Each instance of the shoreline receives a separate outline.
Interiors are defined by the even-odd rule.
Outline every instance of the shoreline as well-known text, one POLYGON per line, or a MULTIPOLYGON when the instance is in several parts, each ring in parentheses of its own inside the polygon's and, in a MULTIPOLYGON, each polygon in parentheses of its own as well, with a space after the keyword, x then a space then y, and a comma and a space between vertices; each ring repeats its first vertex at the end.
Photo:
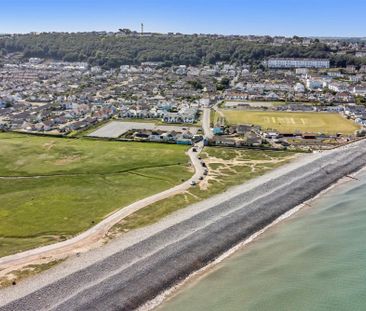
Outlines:
MULTIPOLYGON (((335 189, 341 187, 350 182, 352 182, 348 176, 344 176, 326 189, 323 190, 312 198, 298 205, 281 215, 270 224, 256 232, 240 243, 228 250, 206 266, 194 272, 181 282, 173 286, 157 296, 157 297, 136 309, 136 311, 150 311, 158 308, 176 296, 181 292, 198 282, 209 274, 216 270, 219 264, 233 256, 245 248, 247 245, 255 243, 257 239, 261 237, 264 233, 268 233, 269 230, 278 225, 285 225, 283 224, 301 211, 307 208, 313 208, 310 203, 321 198, 326 194, 335 189)), ((366 165, 355 172, 348 175, 353 177, 366 172, 366 165)))
MULTIPOLYGON (((142 239, 148 237, 174 225, 178 222, 184 221, 199 213, 203 212, 209 209, 212 204, 225 202, 228 197, 234 197, 243 192, 250 191, 259 185, 280 174, 288 173, 297 168, 300 162, 307 163, 313 161, 312 157, 317 157, 317 154, 298 154, 289 162, 266 173, 241 184, 233 186, 224 192, 212 196, 202 201, 192 204, 169 215, 155 223, 129 232, 112 240, 108 243, 96 248, 85 250, 79 254, 68 257, 67 262, 64 262, 51 269, 28 278, 17 284, 18 294, 14 295, 11 287, 0 288, 0 294, 5 294, 2 299, 0 295, 0 308, 17 299, 26 296, 33 291, 28 289, 31 286, 34 291, 60 279, 74 273, 79 270, 116 253, 115 248, 124 249, 138 242, 142 239), (83 261, 82 265, 77 262, 83 261), (68 272, 64 273, 67 268, 68 272)), ((42 259, 49 261, 47 256, 42 259)))
POLYGON ((202 203, 187 208, 150 227, 125 236, 124 241, 120 240, 99 251, 99 258, 92 254, 74 259, 47 274, 33 279, 17 288, 17 292, 1 292, 5 294, 0 310, 45 310, 45 306, 50 306, 52 310, 133 310, 153 305, 165 293, 166 298, 169 289, 173 289, 199 271, 206 271, 211 264, 222 260, 243 244, 247 244, 275 223, 287 218, 307 202, 313 199, 347 176, 360 170, 366 165, 366 142, 362 141, 340 149, 309 155, 259 178, 202 203))

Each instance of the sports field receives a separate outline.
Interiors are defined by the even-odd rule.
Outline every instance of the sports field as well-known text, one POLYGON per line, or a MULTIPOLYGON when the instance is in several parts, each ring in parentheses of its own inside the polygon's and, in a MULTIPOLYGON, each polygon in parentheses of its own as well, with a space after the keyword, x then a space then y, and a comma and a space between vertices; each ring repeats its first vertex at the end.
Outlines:
POLYGON ((187 147, 176 145, 113 142, 82 139, 71 139, 53 138, 4 133, 0 134, 0 257, 37 246, 58 241, 74 235, 86 229, 102 219, 110 213, 137 200, 162 191, 189 178, 193 174, 187 168, 188 158, 185 154, 187 147))
MULTIPOLYGON (((351 134, 360 127, 352 121, 346 119, 337 113, 298 112, 277 112, 230 110, 223 109, 219 113, 224 115, 226 120, 230 124, 252 124, 259 125, 264 129, 272 129, 281 132, 289 132, 314 133, 337 134, 335 133, 351 134)), ((216 118, 220 115, 216 112, 216 118)))

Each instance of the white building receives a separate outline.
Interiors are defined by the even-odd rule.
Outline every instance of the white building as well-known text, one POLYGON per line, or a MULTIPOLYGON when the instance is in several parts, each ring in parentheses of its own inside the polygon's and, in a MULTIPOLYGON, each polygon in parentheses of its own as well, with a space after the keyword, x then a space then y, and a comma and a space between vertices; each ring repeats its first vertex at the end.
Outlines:
POLYGON ((40 58, 35 58, 36 57, 32 58, 29 58, 29 62, 30 64, 34 64, 35 66, 35 64, 39 64, 43 62, 44 61, 40 58))
POLYGON ((355 57, 366 57, 366 51, 360 51, 355 53, 355 57))
POLYGON ((323 87, 323 82, 322 80, 312 79, 307 79, 306 82, 306 87, 311 90, 320 89, 324 88, 323 87))
POLYGON ((308 74, 309 70, 306 68, 297 68, 295 71, 296 74, 299 75, 304 75, 308 74))
POLYGON ((343 77, 342 73, 339 71, 330 71, 326 73, 328 74, 327 75, 330 77, 338 78, 339 77, 343 77))
POLYGON ((358 85, 360 86, 355 86, 353 89, 353 93, 356 95, 362 96, 366 96, 366 85, 358 85))
POLYGON ((102 71, 101 67, 97 66, 93 66, 92 68, 91 66, 91 70, 90 68, 91 73, 96 74, 98 74, 102 72, 102 71))
POLYGON ((270 68, 328 68, 330 67, 330 63, 329 59, 317 59, 303 58, 305 59, 299 58, 270 58, 267 62, 267 66, 270 68))
POLYGON ((305 92, 305 88, 303 84, 299 83, 295 83, 297 84, 294 86, 294 91, 298 93, 302 93, 305 92))
POLYGON ((340 92, 347 91, 348 89, 348 85, 344 83, 334 82, 330 83, 328 85, 329 90, 336 92, 340 92))
POLYGON ((210 103, 210 99, 208 98, 201 98, 199 102, 200 102, 201 107, 209 107, 210 103))
POLYGON ((185 75, 187 72, 187 67, 184 65, 180 65, 176 71, 176 74, 179 75, 185 75))

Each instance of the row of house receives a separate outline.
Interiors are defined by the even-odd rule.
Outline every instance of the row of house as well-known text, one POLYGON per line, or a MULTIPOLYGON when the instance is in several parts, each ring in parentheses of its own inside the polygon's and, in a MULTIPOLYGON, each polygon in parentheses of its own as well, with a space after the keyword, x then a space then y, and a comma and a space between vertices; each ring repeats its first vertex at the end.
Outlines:
POLYGON ((202 139, 202 136, 194 136, 190 131, 185 131, 181 133, 174 131, 175 130, 166 132, 155 130, 139 130, 134 132, 131 136, 136 141, 143 141, 158 142, 173 143, 185 145, 191 145, 195 141, 202 139))

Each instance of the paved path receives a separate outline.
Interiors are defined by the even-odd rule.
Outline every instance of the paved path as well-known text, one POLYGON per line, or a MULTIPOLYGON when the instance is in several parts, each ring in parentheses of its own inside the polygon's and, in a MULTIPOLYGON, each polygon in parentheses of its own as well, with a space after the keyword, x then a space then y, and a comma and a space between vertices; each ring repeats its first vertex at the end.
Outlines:
POLYGON ((34 263, 45 257, 62 258, 79 252, 88 248, 92 245, 98 243, 113 226, 129 215, 149 205, 159 201, 183 192, 190 188, 192 180, 198 184, 199 177, 203 175, 204 170, 198 157, 203 147, 203 141, 195 145, 197 152, 193 152, 193 148, 190 148, 187 153, 195 170, 194 175, 188 180, 174 187, 141 200, 122 208, 109 216, 90 229, 68 240, 45 246, 8 256, 0 258, 0 271, 4 269, 3 273, 9 269, 14 270, 17 268, 34 263))
MULTIPOLYGON (((96 225, 73 238, 60 242, 26 251, 12 255, 0 258, 0 270, 4 274, 11 270, 15 270, 21 267, 38 262, 43 258, 63 258, 89 248, 92 245, 97 245, 109 230, 116 224, 126 217, 143 208, 154 203, 183 192, 190 188, 192 182, 199 183, 199 177, 203 175, 205 169, 202 165, 198 157, 203 148, 203 142, 199 142, 196 146, 196 153, 191 147, 187 153, 195 171, 194 175, 188 180, 179 185, 133 203, 120 209, 103 220, 96 225)), ((213 134, 210 127, 210 108, 204 108, 203 113, 203 126, 205 138, 212 138, 213 134)))
POLYGON ((210 125, 210 115, 211 109, 206 107, 202 109, 204 110, 203 111, 202 126, 204 132, 205 138, 210 139, 214 136, 213 135, 210 125))

